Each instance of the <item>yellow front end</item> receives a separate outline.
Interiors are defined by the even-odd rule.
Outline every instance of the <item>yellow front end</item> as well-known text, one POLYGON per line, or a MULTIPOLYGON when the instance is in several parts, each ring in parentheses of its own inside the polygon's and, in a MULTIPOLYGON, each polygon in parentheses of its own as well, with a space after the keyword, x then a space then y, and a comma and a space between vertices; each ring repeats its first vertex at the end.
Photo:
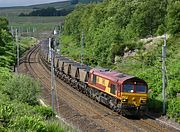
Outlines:
POLYGON ((121 112, 122 113, 126 115, 135 115, 140 116, 144 115, 144 114, 146 111, 147 107, 146 107, 148 95, 147 93, 134 93, 126 92, 122 92, 118 94, 118 99, 120 100, 119 105, 118 105, 121 112))
POLYGON ((122 104, 128 105, 131 106, 139 107, 143 105, 146 105, 148 96, 147 93, 130 93, 122 92, 121 95, 120 99, 121 99, 122 104))

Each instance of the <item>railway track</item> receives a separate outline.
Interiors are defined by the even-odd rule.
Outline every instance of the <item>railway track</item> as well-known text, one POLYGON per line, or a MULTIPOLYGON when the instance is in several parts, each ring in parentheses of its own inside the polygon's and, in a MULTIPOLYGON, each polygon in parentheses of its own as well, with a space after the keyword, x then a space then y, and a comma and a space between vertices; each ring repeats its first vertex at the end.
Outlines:
MULTIPOLYGON (((150 118, 134 119, 129 119, 125 117, 119 115, 108 108, 100 104, 74 89, 70 86, 58 78, 56 78, 56 88, 58 103, 57 101, 56 109, 59 115, 64 118, 68 122, 72 124, 81 131, 103 131, 101 132, 108 131, 116 132, 123 131, 145 131, 150 132, 155 131, 153 132, 160 131, 177 131, 176 129, 166 126, 162 124, 157 121, 150 118)), ((41 59, 39 53, 39 45, 37 45, 29 50, 29 51, 26 55, 25 60, 23 65, 22 63, 21 69, 26 69, 26 72, 41 82, 42 86, 42 90, 41 97, 45 102, 51 105, 51 77, 50 71, 47 69, 48 64, 41 59)))

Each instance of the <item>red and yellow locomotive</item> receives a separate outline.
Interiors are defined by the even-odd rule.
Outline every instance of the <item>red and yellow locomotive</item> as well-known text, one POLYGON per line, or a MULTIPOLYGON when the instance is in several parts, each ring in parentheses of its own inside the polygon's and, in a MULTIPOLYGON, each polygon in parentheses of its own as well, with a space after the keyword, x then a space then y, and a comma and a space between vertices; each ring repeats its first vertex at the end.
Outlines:
POLYGON ((139 78, 129 75, 117 72, 104 69, 92 69, 89 74, 88 86, 91 88, 93 98, 94 98, 100 102, 108 106, 114 110, 120 112, 124 114, 131 115, 143 114, 145 112, 146 108, 147 96, 148 98, 147 90, 148 92, 147 84, 145 81, 139 78))

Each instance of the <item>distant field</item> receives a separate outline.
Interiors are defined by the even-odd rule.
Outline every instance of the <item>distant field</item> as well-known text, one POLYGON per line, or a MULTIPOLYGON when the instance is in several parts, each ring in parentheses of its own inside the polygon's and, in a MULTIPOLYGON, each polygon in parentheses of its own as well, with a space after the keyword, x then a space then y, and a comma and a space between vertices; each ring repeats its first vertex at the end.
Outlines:
POLYGON ((13 16, 17 16, 21 13, 28 13, 36 9, 51 7, 53 7, 57 9, 70 8, 72 6, 69 1, 64 1, 66 2, 59 2, 51 3, 43 4, 35 5, 27 6, 11 7, 4 7, 0 8, 0 16, 4 16, 8 17, 13 16))
POLYGON ((20 7, 18 8, 3 8, 1 9, 0 7, 0 16, 10 17, 11 16, 17 16, 21 13, 23 12, 24 13, 28 13, 34 10, 30 8, 26 8, 20 7))
MULTIPOLYGON (((12 17, 7 17, 8 21, 9 19, 9 24, 10 28, 16 29, 16 27, 20 31, 22 35, 27 36, 41 37, 43 32, 51 32, 57 25, 61 25, 63 23, 64 19, 64 17, 20 17, 16 16, 14 17, 10 16, 12 17)), ((44 35, 46 35, 45 33, 44 35)))
POLYGON ((9 27, 15 29, 17 28, 21 33, 21 35, 27 36, 31 36, 38 37, 38 38, 42 36, 42 34, 45 35, 49 34, 53 30, 55 26, 60 25, 63 23, 64 19, 65 18, 60 16, 52 17, 19 17, 18 15, 21 13, 28 13, 32 11, 37 9, 50 7, 54 7, 57 9, 69 8, 72 6, 69 1, 64 1, 66 2, 59 2, 43 4, 27 6, 12 7, 0 8, 0 17, 4 17, 8 19, 9 23, 9 27))
POLYGON ((9 23, 9 29, 18 29, 18 30, 21 34, 21 36, 27 37, 27 36, 39 38, 39 39, 43 38, 47 38, 53 30, 53 29, 59 25, 61 25, 64 21, 64 17, 22 17, 14 16, 16 17, 10 16, 9 17, 5 17, 8 19, 9 23))
POLYGON ((56 24, 61 23, 64 19, 65 18, 60 16, 50 17, 20 17, 17 16, 13 17, 7 17, 8 21, 9 19, 9 23, 10 25, 23 24, 32 24, 47 23, 56 24))

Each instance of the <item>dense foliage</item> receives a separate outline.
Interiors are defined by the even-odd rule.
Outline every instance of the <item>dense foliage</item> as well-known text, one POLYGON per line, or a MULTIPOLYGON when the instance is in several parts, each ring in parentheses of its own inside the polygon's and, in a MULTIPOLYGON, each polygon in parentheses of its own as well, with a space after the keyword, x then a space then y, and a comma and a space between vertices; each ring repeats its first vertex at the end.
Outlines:
MULTIPOLYGON (((16 49, 15 34, 13 38, 12 36, 8 29, 8 23, 7 19, 3 18, 0 18, 0 67, 5 67, 9 68, 14 65, 15 65, 16 59, 16 49)), ((20 46, 20 55, 22 55, 25 51, 26 50, 37 41, 33 38, 29 38, 23 37, 18 36, 18 43, 20 46)))
POLYGON ((80 55, 83 51, 84 61, 88 65, 112 68, 120 71, 138 76, 146 80, 149 85, 149 93, 150 97, 149 102, 149 109, 158 112, 162 110, 162 98, 161 94, 162 90, 161 67, 161 47, 163 43, 162 37, 154 37, 160 35, 161 35, 165 32, 172 35, 168 35, 167 48, 167 85, 168 109, 168 116, 173 117, 179 115, 180 111, 179 106, 177 102, 180 101, 176 94, 180 92, 180 85, 179 71, 180 67, 179 60, 180 59, 178 51, 180 50, 179 44, 180 14, 180 2, 177 0, 168 0, 166 1, 162 0, 156 1, 158 0, 130 0, 126 1, 122 0, 106 0, 102 3, 96 4, 78 5, 74 11, 66 17, 64 27, 64 34, 61 39, 62 43, 61 45, 62 53, 79 61, 80 61, 80 55), (82 52, 81 43, 82 31, 85 35, 85 47, 82 52), (174 106, 174 112, 169 112, 172 110, 171 106, 174 106), (146 39, 140 40, 143 38, 148 38, 146 39))
POLYGON ((12 39, 11 34, 7 31, 8 21, 4 18, 0 18, 0 67, 5 66, 7 67, 13 64, 15 62, 13 61, 15 56, 14 56, 13 52, 12 39))
MULTIPOLYGON (((0 75, 1 78, 7 78, 3 81, 5 85, 1 85, 4 87, 0 87, 0 98, 1 96, 0 105, 0 131, 42 131, 47 132, 51 131, 55 129, 62 132, 64 131, 58 123, 54 119, 55 115, 52 111, 51 108, 38 105, 37 100, 37 96, 39 95, 37 91, 40 88, 36 81, 35 81, 31 78, 24 75, 16 76, 18 75, 12 75, 10 72, 3 68, 1 68, 0 75), (51 120, 53 119, 54 121, 51 120)), ((67 130, 70 128, 66 128, 67 130)))
POLYGON ((24 103, 28 103, 30 105, 36 105, 38 104, 37 100, 37 96, 40 90, 39 87, 41 87, 37 84, 39 83, 33 82, 35 81, 31 78, 26 76, 21 75, 19 76, 14 75, 16 76, 13 76, 10 80, 9 78, 8 84, 5 85, 5 88, 3 92, 7 94, 11 100, 14 100, 15 99, 20 101, 24 103))
MULTIPOLYGON (((83 31, 85 34, 85 40, 87 49, 93 49, 93 55, 91 51, 87 53, 87 56, 92 55, 90 56, 95 56, 97 59, 96 63, 103 64, 107 62, 110 63, 114 62, 115 55, 123 54, 123 49, 127 46, 132 49, 132 41, 138 38, 143 38, 148 36, 161 35, 166 31, 170 33, 171 32, 178 32, 179 28, 179 18, 178 12, 179 8, 179 1, 169 0, 166 4, 164 0, 159 1, 155 0, 148 1, 140 0, 131 0, 127 1, 121 0, 118 1, 114 0, 108 0, 100 4, 79 5, 74 12, 67 16, 65 21, 64 30, 65 35, 72 35, 77 43, 80 43, 81 39, 81 32, 83 31), (170 8, 173 6, 173 2, 176 6, 176 8, 170 8), (104 52, 99 52, 102 48, 104 52), (125 46, 124 43, 128 43, 125 46)), ((91 61, 87 62, 91 64, 91 61)))

